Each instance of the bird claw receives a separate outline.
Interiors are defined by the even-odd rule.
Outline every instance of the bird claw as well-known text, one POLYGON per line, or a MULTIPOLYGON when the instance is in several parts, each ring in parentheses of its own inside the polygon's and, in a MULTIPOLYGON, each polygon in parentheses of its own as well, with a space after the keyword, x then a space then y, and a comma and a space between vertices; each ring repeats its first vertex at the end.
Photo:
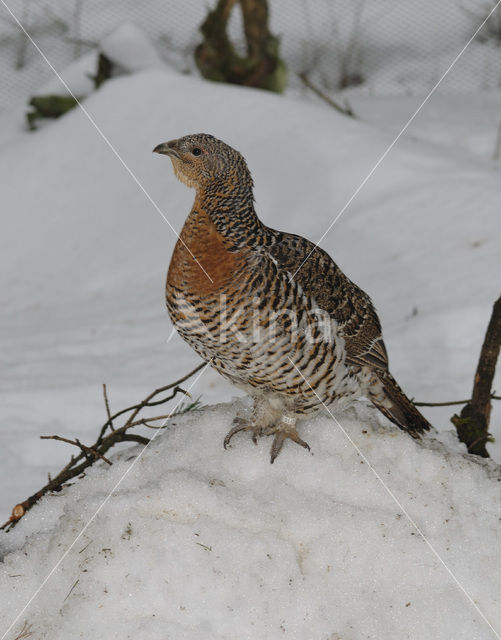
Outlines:
POLYGON ((291 439, 296 443, 309 451, 311 450, 309 445, 304 441, 300 437, 295 429, 290 431, 284 431, 282 430, 277 432, 274 438, 271 449, 271 456, 270 461, 272 465, 279 454, 281 450, 286 439, 291 439))
POLYGON ((226 449, 234 435, 242 431, 252 431, 252 441, 257 445, 257 438, 261 433, 261 428, 254 425, 250 424, 243 419, 238 417, 236 417, 233 422, 236 426, 231 429, 226 435, 224 439, 224 448, 226 449))
POLYGON ((272 465, 280 452, 286 439, 290 439, 296 443, 309 451, 311 450, 309 445, 300 438, 295 428, 290 428, 285 429, 281 426, 274 426, 264 430, 260 427, 249 423, 241 418, 237 417, 233 421, 235 425, 227 434, 224 439, 224 447, 226 450, 234 434, 244 431, 252 431, 252 441, 257 445, 257 438, 264 435, 271 435, 275 434, 270 453, 270 461, 272 465))

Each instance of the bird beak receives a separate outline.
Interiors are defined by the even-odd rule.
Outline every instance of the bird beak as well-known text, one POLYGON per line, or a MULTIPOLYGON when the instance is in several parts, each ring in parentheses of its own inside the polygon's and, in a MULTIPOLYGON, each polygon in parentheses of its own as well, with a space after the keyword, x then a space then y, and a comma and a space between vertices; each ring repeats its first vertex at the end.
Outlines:
POLYGON ((164 154, 169 156, 172 158, 179 158, 179 155, 175 147, 177 141, 173 140, 168 142, 162 143, 156 146, 153 150, 154 153, 164 154))

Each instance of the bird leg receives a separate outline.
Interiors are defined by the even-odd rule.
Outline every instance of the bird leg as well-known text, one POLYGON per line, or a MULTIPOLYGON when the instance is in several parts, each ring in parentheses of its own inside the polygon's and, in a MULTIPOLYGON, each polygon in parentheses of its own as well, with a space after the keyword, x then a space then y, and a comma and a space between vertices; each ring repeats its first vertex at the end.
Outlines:
POLYGON ((295 426, 296 422, 295 417, 284 414, 279 421, 267 426, 258 425, 238 417, 234 419, 235 426, 229 431, 224 440, 224 448, 226 449, 232 438, 235 434, 241 431, 252 431, 252 441, 257 445, 257 438, 266 435, 275 435, 272 443, 270 460, 272 464, 280 452, 286 439, 290 439, 306 449, 310 450, 309 445, 299 437, 295 426))
POLYGON ((291 439, 296 443, 309 451, 310 447, 307 443, 300 438, 295 427, 296 421, 295 417, 291 417, 284 414, 281 418, 281 422, 273 427, 268 429, 266 435, 275 434, 271 449, 271 464, 272 464, 280 452, 286 439, 291 439))

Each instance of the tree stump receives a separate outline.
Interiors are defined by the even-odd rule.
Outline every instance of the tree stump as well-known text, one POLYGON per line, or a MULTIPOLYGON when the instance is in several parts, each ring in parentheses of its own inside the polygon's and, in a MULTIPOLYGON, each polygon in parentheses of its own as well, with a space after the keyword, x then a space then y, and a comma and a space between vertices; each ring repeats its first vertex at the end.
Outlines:
POLYGON ((197 46, 194 54, 196 63, 202 75, 207 79, 280 92, 284 91, 286 84, 286 66, 279 56, 279 39, 271 34, 268 28, 268 0, 218 0, 216 7, 209 12, 200 29, 204 37, 202 43, 197 46), (247 45, 247 56, 243 57, 237 53, 227 33, 227 25, 232 9, 239 2, 242 11, 245 37, 247 45))

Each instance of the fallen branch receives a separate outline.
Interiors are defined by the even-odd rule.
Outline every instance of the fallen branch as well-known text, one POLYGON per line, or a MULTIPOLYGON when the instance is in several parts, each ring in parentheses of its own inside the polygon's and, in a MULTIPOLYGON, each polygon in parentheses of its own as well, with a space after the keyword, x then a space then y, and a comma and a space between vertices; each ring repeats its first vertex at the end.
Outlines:
POLYGON ((203 363, 178 380, 166 386, 160 387, 151 393, 142 401, 112 415, 105 385, 103 385, 103 393, 107 419, 101 429, 95 442, 89 446, 82 443, 77 438, 73 440, 56 435, 50 436, 41 436, 41 439, 58 440, 78 447, 80 451, 79 455, 73 456, 63 469, 54 477, 48 476, 48 483, 34 494, 18 504, 13 508, 11 517, 0 528, 10 530, 23 517, 26 512, 46 494, 61 491, 72 479, 81 475, 89 467, 101 460, 109 465, 113 464, 105 455, 107 451, 117 444, 125 442, 132 442, 146 446, 150 440, 142 435, 127 431, 137 426, 144 426, 155 429, 165 428, 167 420, 176 415, 180 415, 198 407, 200 402, 196 399, 187 405, 183 404, 173 412, 162 416, 144 417, 137 417, 144 408, 164 404, 171 400, 180 393, 190 395, 179 386, 207 365, 203 363), (113 424, 117 419, 125 414, 129 414, 121 426, 117 427, 113 424), (157 426, 149 424, 162 419, 166 421, 163 425, 157 426), (153 398, 168 391, 172 392, 157 400, 153 398))
POLYGON ((49 439, 56 440, 72 444, 76 446, 81 449, 83 453, 87 456, 93 456, 94 460, 101 459, 111 466, 112 464, 109 459, 108 459, 96 450, 81 443, 78 439, 72 440, 56 435, 51 436, 40 436, 40 439, 49 439))
POLYGON ((135 411, 129 419, 131 423, 140 411, 145 407, 157 406, 166 402, 174 397, 179 392, 189 395, 187 392, 178 386, 184 382, 195 374, 206 365, 202 364, 174 383, 157 389, 155 390, 141 402, 119 411, 110 417, 108 419, 101 428, 100 436, 104 435, 108 427, 113 428, 113 421, 124 414, 130 411, 135 411), (156 401, 151 401, 155 396, 165 391, 172 389, 174 387, 173 393, 169 396, 156 401))
POLYGON ((319 97, 328 104, 340 113, 351 117, 355 118, 355 115, 349 103, 345 100, 345 105, 344 107, 339 104, 313 84, 309 79, 305 73, 299 73, 298 76, 305 86, 315 93, 319 97))

